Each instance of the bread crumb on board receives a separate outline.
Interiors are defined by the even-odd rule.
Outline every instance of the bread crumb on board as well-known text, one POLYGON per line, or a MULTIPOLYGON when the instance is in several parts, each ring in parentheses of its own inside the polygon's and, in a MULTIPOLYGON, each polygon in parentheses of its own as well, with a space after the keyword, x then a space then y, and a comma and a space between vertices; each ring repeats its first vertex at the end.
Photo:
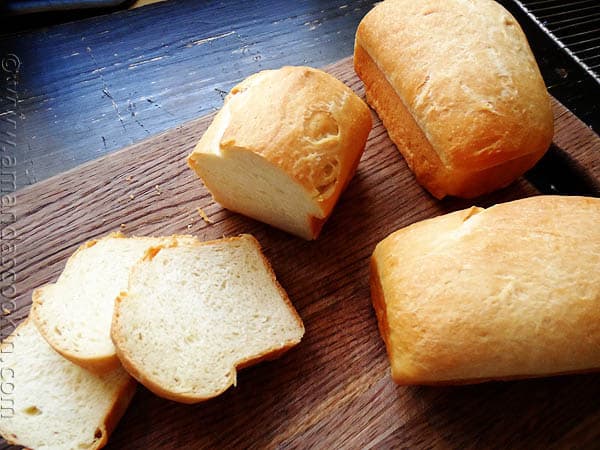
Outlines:
POLYGON ((132 175, 128 175, 126 178, 126 181, 129 182, 133 181, 133 177, 132 175))
POLYGON ((155 189, 158 195, 161 195, 162 192, 159 185, 157 185, 159 184, 155 185, 155 189))
POLYGON ((122 223, 121 225, 120 223, 120 228, 122 229, 126 228, 126 224, 122 223))
POLYGON ((213 223, 208 216, 204 210, 200 207, 197 208, 198 213, 203 220, 208 224, 212 224, 213 223))

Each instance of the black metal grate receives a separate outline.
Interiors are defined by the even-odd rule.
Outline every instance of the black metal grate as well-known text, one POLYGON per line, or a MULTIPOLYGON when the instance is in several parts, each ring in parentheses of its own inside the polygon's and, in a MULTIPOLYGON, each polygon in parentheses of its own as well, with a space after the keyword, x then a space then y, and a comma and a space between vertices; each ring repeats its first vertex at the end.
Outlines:
POLYGON ((600 84, 600 0, 516 0, 527 13, 568 53, 600 84))

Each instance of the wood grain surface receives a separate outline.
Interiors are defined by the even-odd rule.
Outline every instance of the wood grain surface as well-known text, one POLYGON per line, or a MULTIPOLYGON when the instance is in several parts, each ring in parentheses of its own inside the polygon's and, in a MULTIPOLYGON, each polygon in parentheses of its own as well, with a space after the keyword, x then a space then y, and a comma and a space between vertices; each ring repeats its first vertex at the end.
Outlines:
MULTIPOLYGON (((240 371, 237 385, 218 398, 191 407, 160 399, 141 387, 110 441, 108 448, 186 448, 525 448, 597 448, 600 438, 600 374, 594 374, 456 387, 398 387, 391 381, 387 359, 370 302, 367 261, 377 242, 396 229, 416 221, 475 204, 484 206, 540 193, 534 186, 523 178, 501 191, 471 202, 454 199, 437 201, 419 187, 377 117, 358 171, 317 241, 311 243, 220 208, 185 164, 185 158, 212 118, 204 117, 18 192, 11 207, 16 219, 2 228, 3 242, 15 244, 3 249, 4 273, 16 273, 15 303, 4 297, 3 338, 29 313, 31 289, 56 279, 70 254, 83 242, 117 229, 142 236, 192 232, 203 240, 251 232, 260 241, 280 280, 304 320, 307 332, 301 344, 281 358, 240 371), (202 207, 213 223, 204 222, 196 208, 202 207)), ((583 175, 582 188, 599 194, 597 183, 600 178, 600 139, 562 106, 555 101, 556 135, 553 156, 565 160, 564 170, 583 175)), ((362 95, 362 85, 353 72, 349 58, 327 69, 362 95)))
MULTIPOLYGON (((259 70, 291 65, 325 66, 352 54, 357 25, 376 0, 283 1, 277 0, 232 0, 224 1, 170 0, 139 8, 85 19, 60 11, 54 19, 69 22, 42 28, 32 16, 10 17, 3 21, 0 2, 0 129, 0 145, 5 143, 5 152, 14 157, 15 184, 20 189, 214 111, 221 104, 224 93, 242 79, 259 70), (24 32, 7 33, 20 18, 24 32), (17 56, 19 62, 11 61, 11 55, 17 56)), ((598 132, 600 127, 600 87, 574 60, 537 26, 516 0, 499 0, 518 20, 526 33, 550 92, 598 132)))

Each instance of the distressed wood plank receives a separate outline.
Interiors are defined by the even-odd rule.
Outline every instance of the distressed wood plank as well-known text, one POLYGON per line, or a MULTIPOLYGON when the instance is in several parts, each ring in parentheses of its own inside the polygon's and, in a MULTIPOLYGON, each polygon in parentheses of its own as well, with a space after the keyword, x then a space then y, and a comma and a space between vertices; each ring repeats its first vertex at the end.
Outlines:
MULTIPOLYGON (((16 235, 14 253, 17 293, 15 304, 5 301, 10 314, 1 318, 3 337, 29 312, 31 289, 56 279, 69 255, 82 243, 116 229, 138 235, 192 233, 204 240, 243 233, 253 233, 263 246, 279 278, 306 323, 306 335, 301 344, 280 359, 243 370, 238 375, 238 386, 201 405, 183 405, 157 398, 141 387, 107 448, 412 448, 512 448, 591 447, 600 440, 600 375, 573 376, 447 388, 410 388, 394 386, 370 301, 368 278, 368 259, 376 243, 391 232, 410 223, 471 205, 469 201, 454 199, 436 201, 418 186, 377 118, 356 175, 316 242, 307 242, 220 208, 185 164, 185 158, 210 122, 210 115, 191 122, 16 193, 16 222, 5 227, 16 235), (196 210, 201 206, 214 223, 205 223, 196 210)), ((560 170, 588 177, 587 188, 594 190, 600 177, 600 139, 557 102, 553 102, 557 122, 554 154, 572 164, 560 170)), ((506 189, 474 201, 483 206, 540 193, 524 177, 506 189)), ((362 94, 362 87, 348 58, 327 69, 362 94)))
MULTIPOLYGON (((352 54, 356 27, 376 0, 293 1, 263 0, 254 3, 241 0, 219 1, 169 0, 140 8, 78 20, 90 12, 63 12, 44 16, 48 21, 35 16, 3 17, 0 5, 0 62, 13 53, 21 60, 16 84, 4 80, 15 67, 8 59, 7 72, 0 68, 0 142, 4 133, 15 132, 14 145, 7 145, 7 151, 16 158, 14 170, 18 187, 30 185, 213 111, 222 104, 222 94, 243 78, 259 70, 290 65, 324 66, 352 54), (10 29, 30 29, 37 26, 35 30, 7 34, 10 29), (66 23, 49 27, 52 19, 66 23)), ((600 127, 600 86, 562 49, 536 25, 515 0, 499 0, 519 21, 526 33, 550 92, 598 131, 600 127)))

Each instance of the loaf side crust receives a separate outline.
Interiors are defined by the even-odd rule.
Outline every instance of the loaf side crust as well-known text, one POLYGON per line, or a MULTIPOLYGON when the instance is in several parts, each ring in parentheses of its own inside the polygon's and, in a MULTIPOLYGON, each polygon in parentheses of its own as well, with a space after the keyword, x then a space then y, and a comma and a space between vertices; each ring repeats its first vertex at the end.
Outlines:
POLYGON ((545 148, 485 169, 472 171, 447 167, 431 145, 426 136, 385 76, 362 46, 357 42, 355 46, 354 61, 355 70, 364 83, 368 102, 376 111, 383 123, 391 139, 397 147, 416 177, 418 183, 423 186, 435 197, 439 199, 449 195, 465 198, 473 198, 507 186, 537 163, 545 152, 545 148))
POLYGON ((102 438, 98 443, 97 450, 107 445, 109 438, 116 428, 119 422, 125 413, 135 394, 137 389, 137 383, 135 379, 130 376, 127 381, 119 390, 115 395, 114 399, 113 406, 107 413, 100 428, 102 434, 102 438))

